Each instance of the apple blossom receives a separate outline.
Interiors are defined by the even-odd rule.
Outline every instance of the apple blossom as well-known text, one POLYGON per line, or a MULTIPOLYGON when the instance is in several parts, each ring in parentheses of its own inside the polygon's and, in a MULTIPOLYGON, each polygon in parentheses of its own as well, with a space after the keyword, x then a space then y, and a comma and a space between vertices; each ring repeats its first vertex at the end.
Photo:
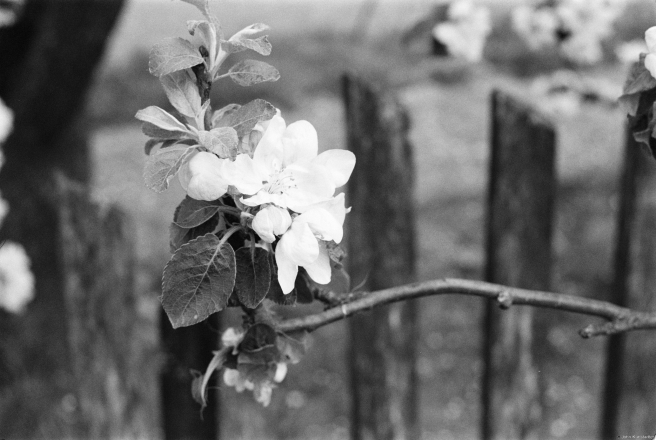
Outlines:
POLYGON ((35 280, 30 268, 30 261, 23 247, 17 243, 9 242, 5 242, 0 249, 0 307, 12 313, 21 313, 25 310, 26 306, 34 297, 34 286, 35 280))
POLYGON ((192 199, 210 201, 215 200, 224 195, 228 189, 228 183, 223 176, 222 171, 225 159, 220 159, 214 154, 207 152, 195 152, 181 167, 178 173, 178 178, 182 187, 192 199))
POLYGON ((448 11, 448 20, 437 24, 433 30, 433 34, 436 39, 445 45, 451 55, 462 58, 469 61, 475 62, 481 60, 486 39, 491 30, 489 9, 482 7, 475 7, 471 1, 467 0, 459 0, 450 5, 448 11))
POLYGON ((645 40, 647 47, 648 52, 644 60, 644 64, 647 69, 654 78, 656 78, 656 26, 655 26, 648 29, 645 33, 645 40))

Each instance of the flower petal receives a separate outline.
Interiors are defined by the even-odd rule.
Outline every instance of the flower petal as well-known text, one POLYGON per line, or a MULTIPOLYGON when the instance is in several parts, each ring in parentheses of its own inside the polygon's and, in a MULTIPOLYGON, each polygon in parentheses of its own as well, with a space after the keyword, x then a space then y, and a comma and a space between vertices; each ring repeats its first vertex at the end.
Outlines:
POLYGON ((311 264, 303 266, 312 280, 319 284, 328 284, 331 280, 331 268, 329 254, 325 242, 321 241, 319 246, 320 250, 318 258, 311 264))
POLYGON ((285 209, 279 208, 273 205, 269 205, 259 211, 255 216, 252 223, 253 228, 263 240, 269 243, 273 243, 275 240, 275 235, 281 235, 288 230, 292 222, 289 212, 285 209))
POLYGON ((321 165, 315 164, 311 162, 297 162, 287 167, 285 171, 290 173, 294 182, 294 187, 289 188, 285 191, 287 207, 295 211, 299 212, 296 208, 305 207, 328 199, 333 196, 335 189, 332 179, 327 168, 321 165))
POLYGON ((253 157, 256 166, 259 172, 260 176, 269 176, 280 171, 282 167, 283 155, 282 137, 286 127, 284 119, 280 115, 275 115, 270 121, 259 142, 255 150, 253 157))
POLYGON ((262 187, 262 179, 253 160, 246 154, 238 154, 234 161, 226 160, 223 165, 223 174, 228 183, 236 187, 242 194, 252 195, 257 193, 262 187))
POLYGON ((251 197, 245 198, 241 197, 240 201, 245 205, 253 207, 268 203, 273 203, 274 199, 272 194, 271 194, 266 191, 262 190, 258 192, 258 193, 251 197))
POLYGON ((303 222, 307 223, 313 233, 318 236, 323 240, 330 241, 341 242, 343 235, 342 225, 325 209, 320 207, 316 207, 307 211, 296 218, 294 222, 303 222))
POLYGON ((293 262, 290 255, 285 251, 281 245, 285 241, 285 236, 283 235, 276 248, 275 255, 278 277, 278 281, 284 294, 289 294, 294 289, 295 281, 298 271, 298 265, 293 262))
POLYGON ((318 148, 318 136, 315 128, 308 121, 302 120, 290 124, 286 129, 282 137, 283 149, 284 154, 283 161, 283 166, 289 165, 300 160, 304 160, 309 161, 313 159, 317 156, 318 148))
POLYGON ((345 184, 348 180, 354 168, 356 161, 355 155, 351 152, 347 150, 332 149, 322 153, 313 160, 313 163, 321 164, 327 168, 330 173, 333 183, 337 188, 345 184))
POLYGON ((210 201, 215 200, 222 196, 227 192, 228 184, 224 179, 222 175, 223 159, 219 159, 216 155, 206 152, 199 152, 190 159, 187 164, 188 168, 181 179, 181 183, 184 187, 186 182, 187 194, 193 199, 210 201), (187 181, 185 180, 190 176, 192 177, 187 181))
POLYGON ((649 71, 652 76, 652 77, 656 78, 656 54, 652 53, 648 53, 650 54, 647 54, 644 60, 645 68, 649 71))
POLYGON ((645 33, 645 39, 649 52, 654 53, 656 53, 656 26, 653 26, 648 29, 645 33))
POLYGON ((278 362, 276 366, 276 370, 274 378, 274 382, 279 383, 283 381, 286 376, 288 369, 287 364, 284 362, 278 362))

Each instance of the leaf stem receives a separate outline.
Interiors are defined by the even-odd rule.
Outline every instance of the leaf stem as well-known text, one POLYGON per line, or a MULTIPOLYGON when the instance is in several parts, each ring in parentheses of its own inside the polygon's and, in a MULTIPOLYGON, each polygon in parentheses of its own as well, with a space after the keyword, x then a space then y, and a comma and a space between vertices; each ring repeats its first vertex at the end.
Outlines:
POLYGON ((218 247, 220 247, 227 242, 227 241, 233 234, 239 230, 243 229, 242 225, 237 225, 232 227, 225 232, 218 245, 218 247))

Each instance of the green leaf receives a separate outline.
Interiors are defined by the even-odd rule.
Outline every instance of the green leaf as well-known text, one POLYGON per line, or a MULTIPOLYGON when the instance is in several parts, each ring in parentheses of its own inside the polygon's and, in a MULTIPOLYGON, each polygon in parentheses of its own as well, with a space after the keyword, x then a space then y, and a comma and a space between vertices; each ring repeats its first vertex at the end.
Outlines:
POLYGON ((225 363, 231 347, 226 347, 218 351, 213 352, 214 356, 210 362, 204 374, 192 371, 195 376, 192 382, 192 396, 201 406, 201 412, 207 405, 207 387, 210 378, 214 372, 221 369, 225 363))
POLYGON ((345 257, 346 253, 341 246, 333 241, 329 241, 331 242, 326 242, 327 249, 328 251, 329 257, 332 261, 341 265, 341 263, 345 257))
POLYGON ((254 51, 262 55, 269 56, 272 50, 272 46, 268 39, 268 36, 262 36, 254 39, 245 39, 238 41, 222 41, 222 48, 229 53, 237 53, 249 49, 254 51))
POLYGON ((189 229, 197 227, 206 222, 218 213, 222 204, 218 201, 207 202, 209 201, 196 200, 188 196, 186 196, 179 205, 175 212, 174 223, 183 228, 189 229))
POLYGON ((196 7, 200 10, 202 14, 212 22, 215 26, 219 35, 222 39, 222 33, 220 24, 217 18, 211 11, 208 0, 181 0, 196 7))
POLYGON ((633 64, 624 85, 623 94, 632 94, 642 92, 656 87, 656 80, 645 66, 644 61, 646 54, 640 54, 640 60, 633 64))
POLYGON ((231 103, 214 112, 211 119, 211 126, 215 128, 222 125, 218 125, 223 118, 237 110, 242 106, 238 104, 231 103))
POLYGON ((164 150, 160 150, 148 157, 144 170, 144 178, 146 186, 152 190, 159 193, 167 189, 170 181, 178 171, 184 162, 195 149, 195 147, 180 147, 171 147, 164 150))
POLYGON ((214 25, 206 21, 187 21, 187 28, 189 33, 193 36, 197 36, 197 38, 201 40, 202 44, 209 53, 210 59, 214 60, 217 50, 217 40, 216 31, 214 25))
POLYGON ((267 348, 276 346, 277 335, 273 327, 263 323, 258 323, 249 327, 245 334, 243 339, 238 347, 238 351, 244 353, 255 353, 267 348))
POLYGON ((280 74, 277 69, 265 62, 254 60, 242 60, 229 69, 228 74, 234 82, 242 86, 249 86, 263 82, 272 81, 276 81, 280 78, 280 74))
POLYGON ((216 118, 216 113, 213 119, 216 119, 215 124, 220 127, 231 127, 235 129, 239 138, 249 134, 258 122, 271 119, 276 113, 275 107, 267 101, 260 99, 256 99, 236 109, 228 109, 222 114, 220 118, 216 118))
POLYGON ((210 233, 189 242, 178 249, 164 269, 161 302, 174 328, 193 325, 204 320, 212 314, 225 308, 228 298, 234 287, 236 271, 234 251, 230 245, 226 243, 221 244, 219 239, 215 235, 210 233))
POLYGON ((271 269, 269 261, 269 253, 265 250, 261 248, 242 247, 235 252, 237 272, 235 284, 235 292, 240 301, 245 307, 253 309, 258 306, 268 293, 271 282, 271 269))
MULTIPOLYGON (((225 220, 220 216, 213 216, 206 222, 194 228, 184 228, 178 225, 174 222, 170 224, 170 241, 169 243, 171 252, 173 253, 184 244, 208 233, 225 229, 225 220)), ((176 210, 176 216, 174 216, 174 221, 177 215, 177 208, 176 210)))
POLYGON ((277 278, 276 274, 272 271, 272 275, 269 290, 267 293, 266 298, 276 304, 286 306, 292 306, 296 304, 297 300, 297 295, 296 290, 292 290, 289 294, 285 295, 282 290, 277 278))
POLYGON ((150 52, 149 61, 149 70, 151 74, 159 77, 181 70, 193 67, 204 62, 203 58, 190 41, 177 37, 167 39, 153 47, 150 52))
POLYGON ((161 143, 161 149, 166 148, 172 146, 178 141, 174 139, 162 139, 152 138, 147 141, 144 148, 146 155, 150 155, 153 149, 157 147, 157 145, 161 143))
POLYGON ((210 131, 199 131, 199 140, 202 146, 206 148, 210 151, 216 154, 221 158, 234 158, 237 153, 238 141, 239 143, 238 135, 235 129, 231 127, 218 127, 220 128, 215 128, 210 131))
POLYGON ((166 94, 169 100, 175 109, 183 115, 192 118, 196 118, 202 113, 201 100, 196 83, 196 78, 193 72, 188 69, 172 72, 171 74, 163 75, 160 79, 166 94))
POLYGON ((169 113, 162 109, 156 106, 151 106, 140 110, 136 113, 135 118, 144 122, 142 129, 146 135, 152 137, 172 139, 186 136, 189 132, 188 128, 169 113), (160 129, 160 131, 155 130, 160 129))

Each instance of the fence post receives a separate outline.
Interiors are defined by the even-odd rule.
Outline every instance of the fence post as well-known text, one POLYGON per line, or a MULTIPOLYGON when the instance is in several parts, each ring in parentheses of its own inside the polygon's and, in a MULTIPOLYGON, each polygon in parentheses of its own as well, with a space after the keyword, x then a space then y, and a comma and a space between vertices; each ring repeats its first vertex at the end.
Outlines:
MULTIPOLYGON (((656 310, 656 165, 652 159, 647 157, 639 144, 633 139, 633 135, 627 130, 617 224, 613 287, 611 301, 623 306, 644 310, 656 310)), ((652 366, 656 364, 656 341, 651 334, 634 333, 629 335, 618 335, 608 339, 605 382, 602 406, 601 435, 603 439, 614 439, 621 435, 653 435, 656 431, 656 420, 653 412, 656 407, 656 384, 652 366)))
MULTIPOLYGON (((391 95, 352 75, 344 75, 343 90, 346 108, 347 138, 348 148, 355 153, 357 160, 356 166, 348 186, 349 203, 353 210, 347 217, 349 271, 354 285, 364 281, 363 289, 380 289, 413 281, 415 270, 415 237, 413 191, 414 173, 412 151, 408 138, 409 120, 406 112, 391 95)), ((353 318, 348 322, 351 339, 349 350, 349 365, 351 376, 351 436, 353 440, 370 439, 419 439, 417 397, 417 378, 415 366, 418 331, 418 315, 416 303, 412 301, 381 308, 353 318)))
MULTIPOLYGON (((555 131, 551 124, 528 106, 499 91, 494 91, 491 96, 491 153, 489 182, 485 280, 526 289, 550 289, 552 259, 551 240, 556 183, 555 178, 555 131)), ((501 291, 499 301, 488 301, 483 328, 483 342, 484 366, 482 392, 482 437, 486 439, 507 438, 525 438, 534 433, 541 411, 537 369, 532 351, 533 335, 533 310, 528 307, 501 311, 498 306, 503 305, 501 291)))
POLYGON ((158 426, 153 422, 157 419, 155 392, 157 364, 153 355, 156 354, 155 334, 139 316, 135 286, 135 266, 134 231, 129 218, 116 207, 104 209, 91 201, 85 186, 59 175, 57 179, 60 253, 59 257, 65 269, 63 273, 69 351, 75 385, 74 394, 84 434, 90 438, 149 437, 158 426))

